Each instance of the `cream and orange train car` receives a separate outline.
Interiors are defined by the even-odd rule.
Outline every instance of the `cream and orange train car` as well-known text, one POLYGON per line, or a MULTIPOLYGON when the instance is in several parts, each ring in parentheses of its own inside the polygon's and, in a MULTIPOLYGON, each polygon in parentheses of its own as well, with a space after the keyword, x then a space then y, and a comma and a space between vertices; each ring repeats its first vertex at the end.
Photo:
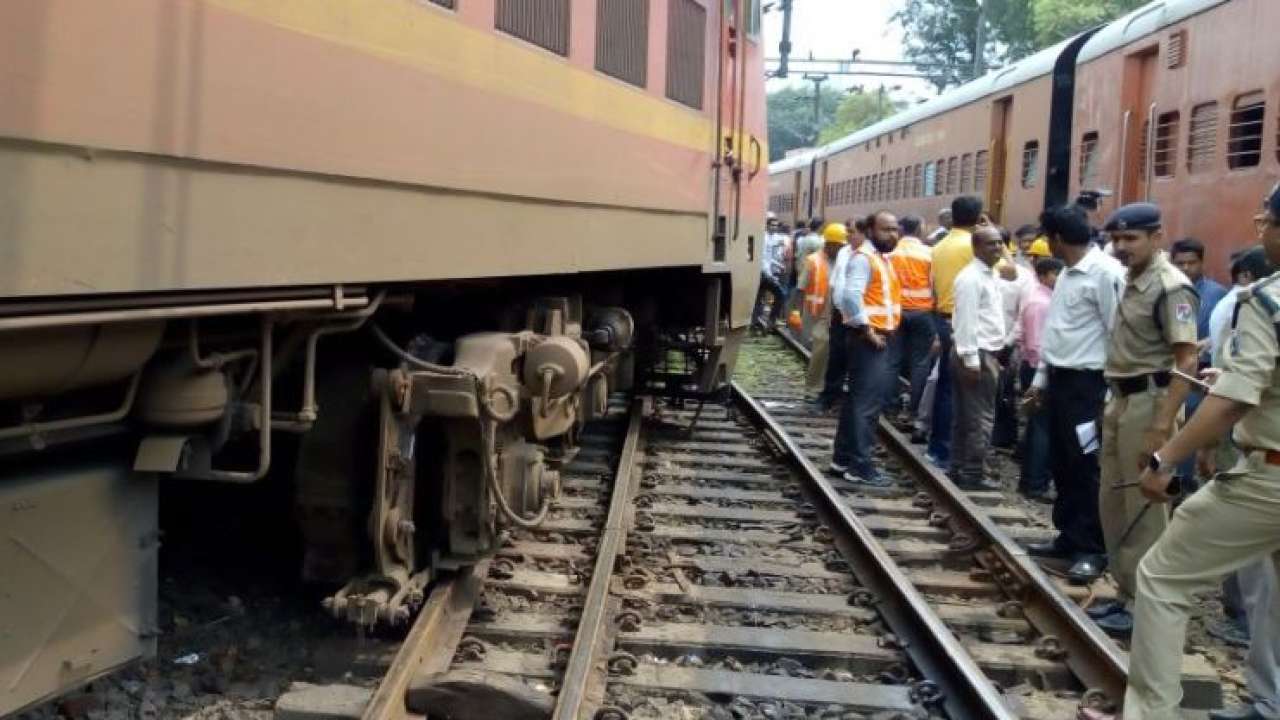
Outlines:
POLYGON ((494 551, 504 527, 537 525, 559 489, 558 469, 576 454, 578 433, 617 388, 700 398, 723 390, 753 305, 765 205, 763 68, 758 0, 133 0, 129 1, 12 0, 0 8, 0 716, 22 709, 155 650, 158 484, 168 493, 213 484, 282 485, 294 500, 278 524, 301 534, 303 576, 340 588, 325 601, 330 612, 366 625, 405 623, 435 572, 473 563, 494 551))
POLYGON ((1122 203, 1143 200, 1158 202, 1165 211, 1165 233, 1171 237, 1197 236, 1210 247, 1210 271, 1224 279, 1230 251, 1255 241, 1248 219, 1280 172, 1276 111, 1280 106, 1280 49, 1259 30, 1280 21, 1280 4, 1266 0, 1157 0, 1109 23, 1072 38, 809 153, 771 165, 771 176, 791 175, 791 181, 771 177, 770 208, 775 211, 805 197, 793 184, 798 169, 814 179, 810 214, 842 218, 885 208, 898 214, 915 213, 929 221, 958 194, 980 194, 994 218, 1009 227, 1035 222, 1043 208, 1069 201, 1083 190, 1109 190, 1095 222, 1122 203))

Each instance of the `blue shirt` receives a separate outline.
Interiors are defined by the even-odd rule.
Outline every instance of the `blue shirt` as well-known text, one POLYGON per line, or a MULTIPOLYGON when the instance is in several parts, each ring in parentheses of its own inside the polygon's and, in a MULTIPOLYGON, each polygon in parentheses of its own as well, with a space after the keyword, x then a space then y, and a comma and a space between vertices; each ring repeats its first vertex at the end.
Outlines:
POLYGON ((1198 338, 1203 339, 1210 336, 1210 317, 1214 308, 1223 298, 1228 290, 1215 281, 1203 275, 1192 284, 1200 299, 1200 307, 1198 317, 1198 338))

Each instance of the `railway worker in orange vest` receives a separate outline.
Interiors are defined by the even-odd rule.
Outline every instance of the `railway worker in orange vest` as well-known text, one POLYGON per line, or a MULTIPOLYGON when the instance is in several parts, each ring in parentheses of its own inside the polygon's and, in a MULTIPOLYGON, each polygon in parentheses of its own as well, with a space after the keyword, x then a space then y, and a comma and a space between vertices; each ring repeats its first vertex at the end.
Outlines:
MULTIPOLYGON (((902 286, 902 321, 889 346, 889 367, 893 376, 900 375, 909 379, 909 401, 907 410, 910 418, 915 418, 932 363, 930 350, 935 338, 935 331, 932 313, 934 305, 931 277, 932 249, 918 238, 923 220, 917 216, 909 215, 899 221, 901 236, 896 247, 888 256, 902 286)), ((898 408, 898 384, 894 376, 886 386, 886 409, 891 413, 898 408)))
POLYGON ((901 323, 901 285, 887 254, 894 250, 899 238, 898 220, 887 211, 880 211, 868 218, 868 239, 848 259, 846 275, 841 282, 837 305, 847 326, 849 361, 849 392, 839 417, 830 469, 843 475, 846 481, 875 486, 885 486, 890 484, 872 463, 872 445, 876 423, 883 405, 883 384, 889 381, 887 345, 901 323))
POLYGON ((811 356, 806 375, 806 396, 815 397, 823 388, 829 353, 829 327, 832 315, 830 274, 838 253, 847 245, 849 233, 847 227, 840 223, 830 223, 823 231, 824 244, 822 252, 811 253, 806 258, 797 283, 803 294, 803 313, 810 331, 811 345, 811 356))

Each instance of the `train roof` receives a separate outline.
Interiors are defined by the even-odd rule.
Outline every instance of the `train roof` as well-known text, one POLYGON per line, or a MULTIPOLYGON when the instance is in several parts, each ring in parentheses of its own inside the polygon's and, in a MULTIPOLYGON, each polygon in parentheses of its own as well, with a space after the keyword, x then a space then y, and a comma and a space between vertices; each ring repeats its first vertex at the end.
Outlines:
MULTIPOLYGON (((1072 41, 1072 37, 977 79, 964 84, 886 119, 811 151, 781 160, 770 165, 770 172, 785 172, 808 164, 816 156, 828 156, 856 146, 877 137, 938 115, 1050 73, 1062 49, 1072 41)), ((1095 33, 1082 47, 1077 63, 1095 59, 1140 37, 1231 0, 1155 0, 1110 23, 1095 33)))
POLYGON ((1225 0, 1155 0, 1113 21, 1093 35, 1081 49, 1077 63, 1083 63, 1097 58, 1140 38, 1153 33, 1165 27, 1229 1, 1225 0))

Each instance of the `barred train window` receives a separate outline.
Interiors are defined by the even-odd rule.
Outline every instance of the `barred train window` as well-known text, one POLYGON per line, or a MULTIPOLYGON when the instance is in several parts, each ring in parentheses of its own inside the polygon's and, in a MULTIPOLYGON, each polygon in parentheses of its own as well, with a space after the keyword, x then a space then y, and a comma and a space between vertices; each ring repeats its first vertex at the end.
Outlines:
POLYGON ((1152 161, 1153 175, 1158 178, 1175 177, 1177 162, 1177 145, 1179 132, 1180 114, 1177 110, 1160 114, 1157 118, 1154 149, 1152 161))
POLYGON ((945 193, 949 195, 957 193, 958 166, 956 157, 953 156, 947 160, 946 169, 946 178, 945 193))
POLYGON ((902 192, 903 182, 903 173, 902 169, 896 169, 894 172, 894 184, 893 199, 896 200, 902 199, 904 193, 902 192))
POLYGON ((1038 165, 1039 143, 1035 140, 1027 142, 1024 146, 1022 162, 1021 185, 1024 188, 1032 188, 1036 186, 1038 178, 1038 165))
POLYGON ((646 86, 649 13, 649 0, 597 0, 596 43, 595 68, 601 72, 642 88, 646 86))
POLYGON ((1081 189, 1091 189, 1096 185, 1098 177, 1097 148, 1099 139, 1098 131, 1090 131, 1083 134, 1081 139, 1079 165, 1080 170, 1079 179, 1081 189))
POLYGON ((1232 169, 1237 169, 1256 166, 1260 163, 1262 146, 1263 124, 1265 112, 1265 99, 1262 91, 1256 91, 1236 98, 1232 111, 1227 150, 1228 166, 1232 169))
POLYGON ((923 196, 932 196, 936 194, 936 178, 937 172, 936 165, 932 160, 924 164, 923 183, 923 196))
POLYGON ((920 197, 922 193, 923 175, 923 166, 917 163, 914 167, 911 193, 911 197, 916 198, 920 197))
POLYGON ((966 153, 962 156, 960 170, 960 192, 967 192, 971 190, 973 157, 971 153, 966 153))
POLYGON ((706 26, 706 9, 693 0, 669 0, 668 15, 666 97, 696 109, 703 109, 706 26))
POLYGON ((1211 169, 1214 163, 1216 147, 1216 133, 1218 117, 1218 109, 1216 101, 1193 106, 1190 117, 1187 150, 1187 168, 1190 173, 1200 173, 1211 169))
POLYGON ((985 192, 988 172, 988 151, 984 150, 980 150, 975 153, 975 167, 974 176, 975 190, 985 192))
POLYGON ((495 28, 563 56, 567 56, 569 51, 569 37, 570 17, 569 0, 497 0, 495 19, 495 28))

